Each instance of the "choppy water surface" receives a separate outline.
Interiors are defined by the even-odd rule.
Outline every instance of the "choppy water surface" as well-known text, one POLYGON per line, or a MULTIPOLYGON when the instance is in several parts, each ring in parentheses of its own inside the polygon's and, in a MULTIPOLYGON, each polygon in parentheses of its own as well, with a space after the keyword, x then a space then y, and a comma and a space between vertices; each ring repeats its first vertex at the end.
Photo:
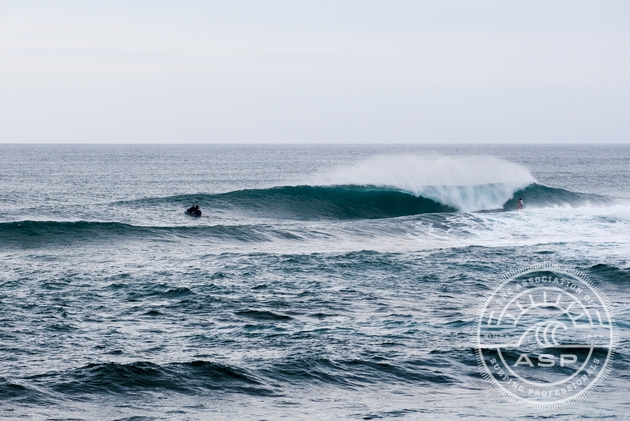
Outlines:
POLYGON ((624 419, 630 410, 626 396, 630 350, 627 337, 630 314, 630 148, 626 146, 435 146, 8 146, 0 146, 0 416, 9 419, 388 419, 624 419), (477 307, 499 277, 510 270, 548 260, 584 271, 611 300, 621 337, 610 376, 583 402, 545 413, 504 401, 478 370, 470 332, 476 323, 477 307), (197 202, 204 213, 199 219, 186 216, 182 211, 197 202), (513 211, 519 196, 527 203, 525 211, 513 211))

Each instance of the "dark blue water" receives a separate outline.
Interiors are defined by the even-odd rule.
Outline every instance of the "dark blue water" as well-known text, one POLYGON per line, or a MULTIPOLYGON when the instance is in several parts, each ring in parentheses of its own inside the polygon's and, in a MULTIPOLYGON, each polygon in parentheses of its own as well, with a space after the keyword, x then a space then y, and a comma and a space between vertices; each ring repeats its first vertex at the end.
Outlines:
POLYGON ((630 146, 29 146, 3 145, 0 154, 0 418, 13 419, 157 420, 162 419, 550 419, 627 419, 630 349, 627 337, 630 320, 630 146), (506 401, 479 372, 471 334, 481 300, 507 271, 549 260, 584 271, 610 299, 621 336, 610 375, 582 402, 546 413, 506 401), (183 210, 197 202, 204 213, 199 219, 186 216, 183 210), (514 212, 517 198, 524 197, 525 211, 514 212))

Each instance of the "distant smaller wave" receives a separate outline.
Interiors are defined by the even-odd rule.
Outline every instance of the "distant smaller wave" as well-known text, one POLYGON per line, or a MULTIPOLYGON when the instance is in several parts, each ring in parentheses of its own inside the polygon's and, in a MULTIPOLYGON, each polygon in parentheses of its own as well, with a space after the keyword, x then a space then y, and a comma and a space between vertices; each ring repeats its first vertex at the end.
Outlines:
POLYGON ((323 357, 299 357, 289 358, 273 366, 271 370, 262 371, 266 376, 279 382, 301 384, 307 383, 320 384, 333 384, 343 387, 358 387, 372 383, 393 383, 398 384, 405 383, 417 385, 421 384, 430 385, 445 385, 455 383, 456 379, 438 368, 428 366, 425 361, 418 360, 376 361, 364 359, 331 359, 323 357))
POLYGON ((626 285, 630 284, 630 268, 623 269, 611 265, 603 264, 598 264, 593 266, 589 270, 590 274, 596 278, 600 278, 601 280, 617 284, 626 285))
POLYGON ((222 364, 200 360, 182 363, 173 363, 161 365, 141 361, 128 364, 110 363, 91 364, 62 374, 52 373, 35 377, 31 379, 42 386, 48 386, 56 392, 68 395, 79 395, 122 394, 155 391, 165 391, 186 394, 197 394, 205 390, 216 390, 245 393, 258 396, 263 395, 272 395, 273 391, 262 383, 254 374, 240 368, 227 366, 222 364))
MULTIPOLYGON (((289 357, 281 361, 250 369, 202 360, 157 364, 146 361, 139 361, 126 364, 116 363, 95 363, 63 372, 51 372, 29 377, 26 382, 50 396, 83 396, 122 395, 163 392, 194 396, 212 393, 239 393, 254 396, 280 396, 286 392, 285 385, 302 385, 313 384, 355 388, 375 383, 442 385, 454 384, 458 381, 445 368, 432 366, 430 361, 417 360, 377 361, 366 359, 345 359, 335 360, 320 356, 303 356, 289 357)), ((32 394, 31 389, 12 385, 4 385, 4 389, 17 396, 32 394)))
POLYGON ((163 241, 174 240, 178 238, 197 238, 235 241, 240 242, 258 242, 269 241, 277 237, 284 238, 291 235, 263 225, 250 225, 178 226, 163 227, 149 226, 139 226, 116 222, 71 221, 26 221, 0 223, 0 247, 11 247, 26 248, 53 245, 61 246, 74 244, 78 242, 108 242, 114 240, 119 241, 137 239, 158 239, 163 241))

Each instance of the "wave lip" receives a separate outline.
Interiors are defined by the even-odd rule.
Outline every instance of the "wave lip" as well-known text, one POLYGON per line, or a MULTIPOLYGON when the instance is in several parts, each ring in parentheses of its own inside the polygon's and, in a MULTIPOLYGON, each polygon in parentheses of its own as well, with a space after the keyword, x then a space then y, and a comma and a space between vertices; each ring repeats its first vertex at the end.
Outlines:
POLYGON ((426 213, 452 212, 457 209, 428 198, 415 196, 407 192, 395 189, 372 186, 357 186, 353 185, 335 186, 286 186, 255 190, 243 190, 222 194, 209 198, 209 206, 224 204, 237 210, 251 212, 272 217, 306 219, 320 218, 341 219, 373 219, 395 217, 426 213))

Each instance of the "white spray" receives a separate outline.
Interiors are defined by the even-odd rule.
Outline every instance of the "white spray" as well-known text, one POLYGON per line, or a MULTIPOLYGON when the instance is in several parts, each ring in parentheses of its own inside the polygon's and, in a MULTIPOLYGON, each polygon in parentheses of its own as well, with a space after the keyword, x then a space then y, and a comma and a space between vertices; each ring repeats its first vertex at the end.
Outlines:
POLYGON ((500 208, 517 191, 537 181, 524 166, 501 159, 487 156, 426 156, 400 155, 398 156, 377 156, 353 165, 340 167, 314 176, 310 183, 318 185, 368 185, 394 188, 410 192, 417 196, 425 197, 456 208, 465 212, 496 209, 500 208))

